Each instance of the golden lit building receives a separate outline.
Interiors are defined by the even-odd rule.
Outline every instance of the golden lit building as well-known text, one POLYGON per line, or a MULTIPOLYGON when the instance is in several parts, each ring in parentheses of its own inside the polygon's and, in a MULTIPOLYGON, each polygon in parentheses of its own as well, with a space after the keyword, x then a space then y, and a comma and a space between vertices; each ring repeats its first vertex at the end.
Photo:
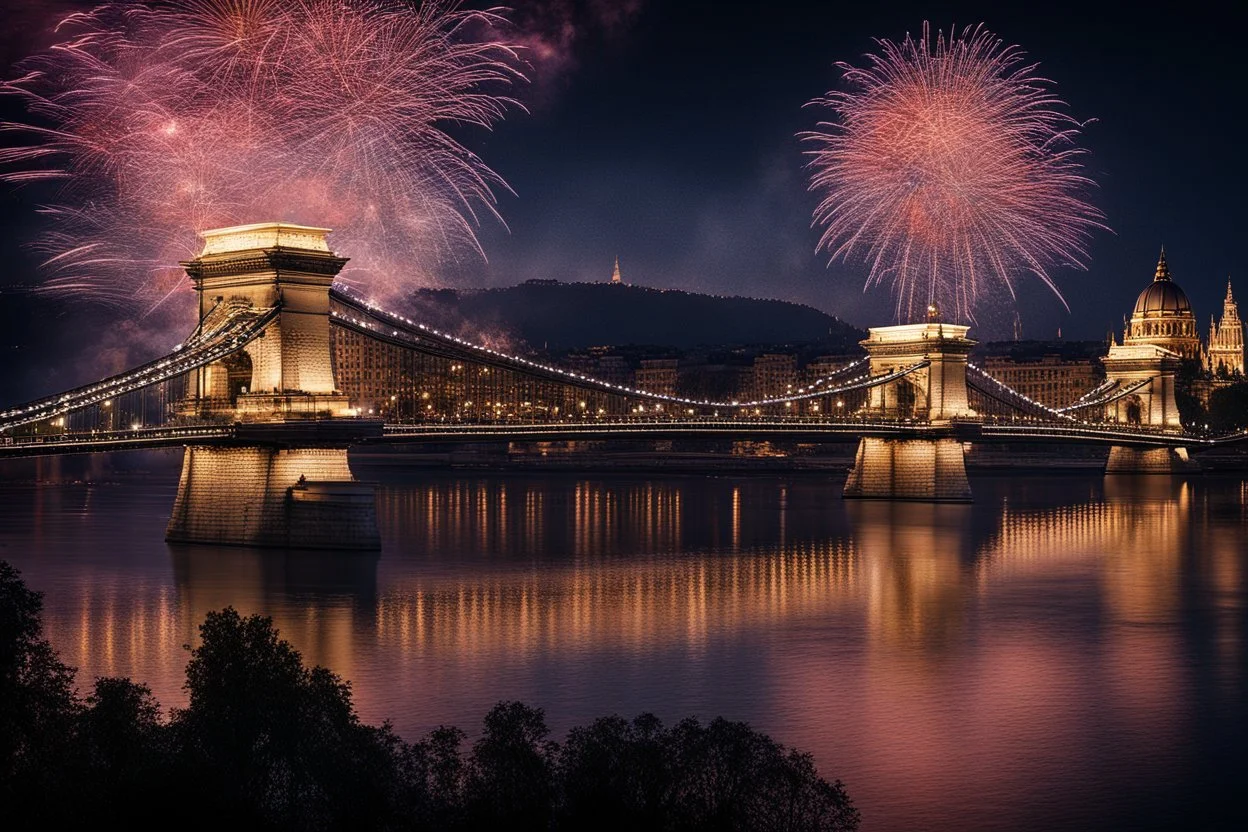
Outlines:
POLYGON ((858 358, 858 355, 846 356, 825 355, 816 358, 808 363, 802 373, 802 380, 806 385, 814 384, 833 375, 858 358))
POLYGON ((1211 319, 1206 365, 1207 371, 1216 376, 1226 376, 1243 375, 1245 371, 1245 355, 1244 328, 1233 296, 1231 284, 1228 280, 1221 321, 1216 323, 1211 319))
POLYGON ((985 362, 985 370, 994 378, 1035 401, 1050 407, 1059 407, 1071 404, 1093 389, 1099 382, 1098 373, 1093 360, 1074 360, 1064 359, 1057 355, 1046 355, 1041 358, 1017 360, 1007 356, 988 357, 985 362))
POLYGON ((752 386, 752 395, 757 400, 781 397, 792 391, 797 385, 797 363, 796 356, 789 354, 776 354, 768 353, 755 358, 753 363, 752 386))
POLYGON ((677 395, 678 373, 678 359, 645 359, 640 362, 640 368, 634 372, 634 386, 638 389, 659 395, 672 396, 677 395))
POLYGON ((1202 346, 1197 331, 1196 319, 1186 294, 1171 278, 1163 247, 1156 269, 1153 282, 1140 293, 1124 335, 1124 346, 1154 345, 1175 353, 1184 359, 1202 359, 1202 346))

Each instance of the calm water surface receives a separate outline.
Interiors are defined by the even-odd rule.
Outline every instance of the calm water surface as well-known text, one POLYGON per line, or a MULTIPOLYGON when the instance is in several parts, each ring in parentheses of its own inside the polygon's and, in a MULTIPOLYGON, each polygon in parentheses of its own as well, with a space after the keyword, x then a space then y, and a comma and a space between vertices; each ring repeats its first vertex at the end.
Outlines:
POLYGON ((268 614, 306 656, 351 680, 360 712, 370 722, 388 718, 410 739, 443 722, 475 730, 483 713, 499 699, 519 699, 543 707, 556 734, 602 714, 652 711, 668 722, 689 715, 744 719, 783 742, 812 752, 824 775, 843 779, 864 814, 864 829, 1240 828, 1248 818, 1248 481, 1243 478, 977 478, 973 506, 841 502, 839 482, 823 478, 610 477, 424 474, 406 479, 363 469, 384 482, 378 496, 384 546, 380 557, 167 546, 161 538, 176 484, 172 474, 101 485, 0 485, 0 551, 45 598, 45 627, 65 660, 79 668, 81 687, 100 675, 126 675, 148 683, 164 706, 181 705, 185 649, 206 612, 226 606, 268 614))

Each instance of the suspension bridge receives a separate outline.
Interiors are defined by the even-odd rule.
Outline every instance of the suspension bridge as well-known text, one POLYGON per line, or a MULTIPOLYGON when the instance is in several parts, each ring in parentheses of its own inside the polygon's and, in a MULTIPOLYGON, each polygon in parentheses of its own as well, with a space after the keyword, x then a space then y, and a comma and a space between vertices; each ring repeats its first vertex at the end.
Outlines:
POLYGON ((845 497, 969 501, 963 452, 966 442, 1084 443, 1108 446, 1110 472, 1175 472, 1189 467, 1191 453, 1248 439, 1248 434, 1205 438, 1183 432, 1174 398, 1177 358, 1156 347, 1113 347, 1104 360, 1106 381, 1077 401, 1056 409, 1027 398, 969 361, 968 327, 935 321, 870 329, 862 357, 813 383, 772 399, 717 401, 665 395, 594 378, 424 325, 333 285, 346 260, 330 250, 325 229, 270 223, 207 231, 203 253, 184 265, 199 296, 199 322, 192 334, 167 355, 120 374, 43 399, 0 410, 0 458, 185 446, 182 476, 168 532, 171 540, 263 545, 368 548, 378 545, 371 488, 351 478, 346 448, 359 444, 713 438, 859 443, 845 497))

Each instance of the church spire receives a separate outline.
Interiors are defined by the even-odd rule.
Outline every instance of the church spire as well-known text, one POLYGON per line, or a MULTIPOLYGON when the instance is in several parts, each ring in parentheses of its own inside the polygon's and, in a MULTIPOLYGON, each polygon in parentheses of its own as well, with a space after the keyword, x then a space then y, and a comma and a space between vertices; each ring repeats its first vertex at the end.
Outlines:
POLYGON ((618 257, 618 254, 615 258, 613 273, 611 279, 612 284, 622 284, 622 279, 618 257))
POLYGON ((1162 245, 1159 259, 1155 273, 1155 281, 1167 280, 1171 280, 1170 272, 1166 260, 1164 245, 1162 245))

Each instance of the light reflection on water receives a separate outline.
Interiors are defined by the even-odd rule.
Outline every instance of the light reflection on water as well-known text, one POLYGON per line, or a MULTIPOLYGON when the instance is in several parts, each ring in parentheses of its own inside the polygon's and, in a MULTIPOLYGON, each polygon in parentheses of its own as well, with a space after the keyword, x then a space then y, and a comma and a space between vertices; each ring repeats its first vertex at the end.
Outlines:
POLYGON ((556 733, 605 713, 653 711, 669 721, 691 714, 743 719, 812 754, 825 773, 845 779, 871 829, 1156 825, 1245 809, 1221 792, 1245 780, 1247 482, 1233 478, 1057 478, 976 480, 972 506, 840 501, 839 484, 822 479, 614 478, 436 475, 384 485, 378 499, 385 547, 380 557, 164 545, 160 537, 172 498, 173 480, 105 486, 3 486, 1 551, 46 598, 45 621, 54 644, 82 676, 129 675, 148 683, 165 706, 181 704, 185 650, 205 612, 225 606, 268 614, 305 655, 350 679, 364 719, 390 719, 409 738, 444 722, 472 728, 493 701, 515 697, 544 707, 556 733))

